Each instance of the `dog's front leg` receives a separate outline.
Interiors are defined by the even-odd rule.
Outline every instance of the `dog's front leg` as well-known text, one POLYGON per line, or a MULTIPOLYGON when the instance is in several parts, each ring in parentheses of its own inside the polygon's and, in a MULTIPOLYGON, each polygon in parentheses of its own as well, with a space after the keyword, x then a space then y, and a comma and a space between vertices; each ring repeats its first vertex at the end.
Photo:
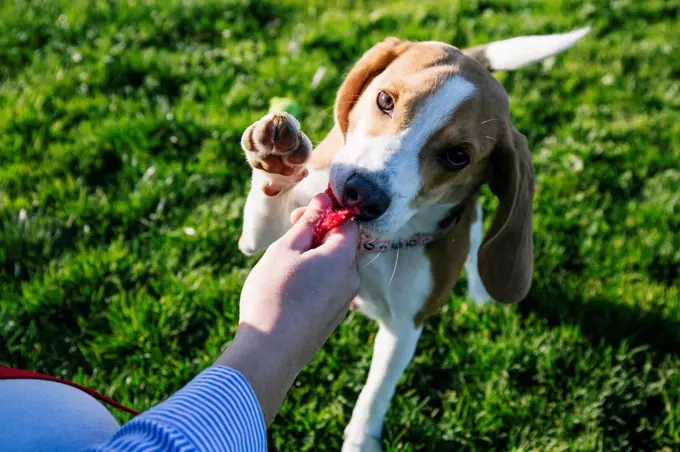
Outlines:
POLYGON ((478 265, 478 252, 483 240, 483 232, 482 227, 483 223, 482 210, 481 206, 478 202, 475 207, 475 219, 471 225, 470 232, 470 237, 469 254, 465 263, 465 267, 467 275, 467 287, 468 295, 476 304, 481 305, 490 301, 490 297, 484 286, 479 274, 478 265))
POLYGON ((311 141, 300 129, 300 125, 296 119, 287 113, 280 112, 267 115, 246 129, 242 137, 241 144, 248 162, 253 168, 251 188, 246 201, 242 234, 239 240, 239 248, 244 254, 251 255, 263 251, 272 243, 282 236, 290 227, 290 213, 298 206, 294 192, 295 185, 307 176, 306 164, 312 149, 311 141))
POLYGON ((401 376, 412 359, 423 327, 416 327, 412 317, 405 318, 393 319, 388 323, 380 322, 379 332, 376 336, 370 369, 367 381, 361 392, 354 409, 350 422, 345 430, 345 439, 342 452, 354 452, 381 451, 380 438, 384 419, 389 405, 401 376))

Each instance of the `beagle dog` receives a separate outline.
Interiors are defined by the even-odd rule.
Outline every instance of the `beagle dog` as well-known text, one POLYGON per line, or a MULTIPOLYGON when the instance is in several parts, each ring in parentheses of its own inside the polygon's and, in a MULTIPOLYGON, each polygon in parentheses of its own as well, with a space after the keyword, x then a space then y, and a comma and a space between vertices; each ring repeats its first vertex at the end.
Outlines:
POLYGON ((413 357, 425 318, 438 311, 465 266, 469 296, 479 304, 491 299, 507 303, 519 302, 530 290, 533 265, 532 211, 534 180, 532 161, 525 137, 511 124, 508 95, 490 72, 518 69, 557 54, 572 46, 590 30, 586 28, 562 34, 519 37, 462 50, 442 42, 413 42, 389 38, 369 49, 354 66, 336 93, 333 128, 312 153, 312 143, 301 130, 298 121, 286 112, 269 114, 246 129, 241 142, 247 161, 253 167, 252 184, 244 210, 244 225, 238 248, 248 256, 263 251, 290 228, 290 213, 330 186, 337 199, 346 207, 358 207, 362 235, 358 268, 361 284, 353 306, 379 323, 369 374, 344 433, 343 451, 378 451, 384 418, 398 381, 413 357), (498 207, 491 227, 483 237, 481 208, 477 201, 479 190, 485 183, 498 198, 498 207))

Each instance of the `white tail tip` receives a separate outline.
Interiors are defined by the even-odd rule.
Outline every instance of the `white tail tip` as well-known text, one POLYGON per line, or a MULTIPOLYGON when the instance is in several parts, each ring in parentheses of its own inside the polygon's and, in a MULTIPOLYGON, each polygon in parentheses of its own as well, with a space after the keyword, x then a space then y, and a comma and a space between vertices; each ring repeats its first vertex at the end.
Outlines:
POLYGON ((524 36, 489 43, 485 47, 484 55, 491 70, 514 70, 522 68, 563 52, 574 45, 590 31, 592 27, 588 26, 567 33, 546 35, 524 36))

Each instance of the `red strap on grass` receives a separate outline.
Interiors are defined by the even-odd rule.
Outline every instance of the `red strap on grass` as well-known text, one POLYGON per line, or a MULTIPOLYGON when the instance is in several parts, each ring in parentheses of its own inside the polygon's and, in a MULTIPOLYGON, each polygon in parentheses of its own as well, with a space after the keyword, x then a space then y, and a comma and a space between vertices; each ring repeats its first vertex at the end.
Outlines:
POLYGON ((140 412, 125 406, 93 390, 72 382, 58 378, 45 375, 29 371, 0 366, 0 380, 7 379, 29 379, 51 381, 68 385, 76 388, 113 407, 134 415, 140 414, 140 412))

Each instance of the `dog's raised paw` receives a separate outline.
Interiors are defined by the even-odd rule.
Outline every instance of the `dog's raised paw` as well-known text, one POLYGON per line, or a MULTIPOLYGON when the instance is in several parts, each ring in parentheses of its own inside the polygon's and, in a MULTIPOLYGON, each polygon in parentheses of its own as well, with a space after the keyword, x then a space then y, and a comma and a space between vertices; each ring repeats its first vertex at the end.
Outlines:
POLYGON ((301 131, 299 122, 291 115, 285 112, 276 112, 267 115, 247 128, 242 136, 241 145, 245 153, 248 163, 254 168, 270 175, 263 187, 265 193, 272 195, 277 193, 283 186, 292 184, 300 181, 308 174, 305 165, 311 153, 312 145, 308 137, 301 131))

